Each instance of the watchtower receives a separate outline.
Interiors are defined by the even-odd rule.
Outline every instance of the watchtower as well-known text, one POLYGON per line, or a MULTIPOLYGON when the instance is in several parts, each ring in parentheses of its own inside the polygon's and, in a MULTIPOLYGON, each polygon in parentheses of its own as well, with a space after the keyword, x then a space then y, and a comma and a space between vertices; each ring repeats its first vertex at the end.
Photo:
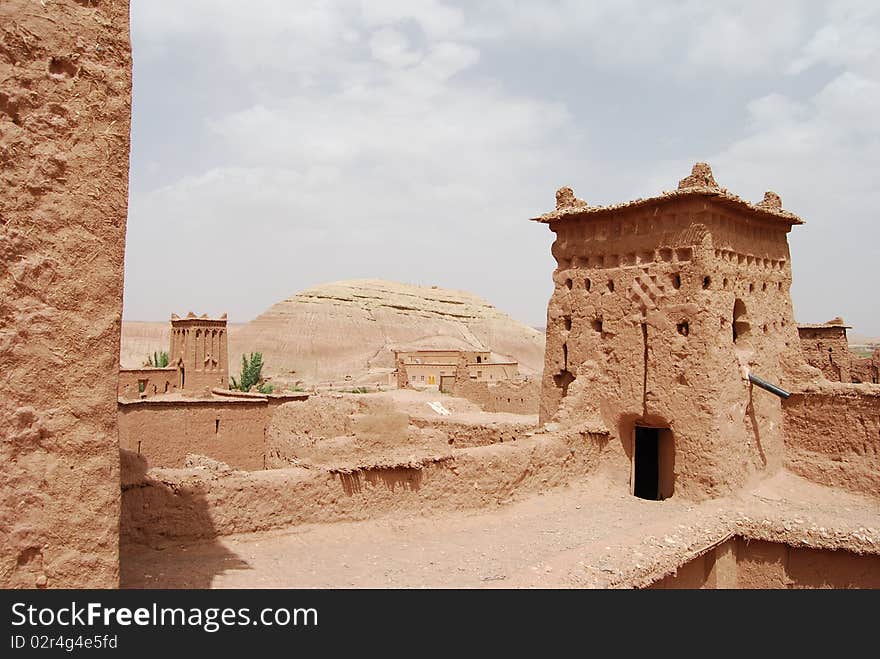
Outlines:
POLYGON ((227 314, 223 314, 220 318, 213 319, 204 314, 198 318, 190 311, 184 319, 175 314, 171 315, 170 364, 178 368, 178 380, 179 388, 184 391, 194 391, 216 387, 228 388, 227 314))
POLYGON ((630 491, 647 499, 664 499, 679 491, 696 497, 720 494, 742 485, 753 472, 781 467, 783 447, 781 401, 775 396, 752 388, 749 373, 783 385, 795 378, 803 361, 790 297, 791 271, 787 233, 802 220, 783 209, 779 195, 768 191, 760 203, 750 203, 718 186, 708 165, 699 162, 673 192, 610 206, 590 206, 564 187, 558 191, 556 209, 537 218, 557 235, 551 251, 558 264, 553 276, 555 288, 548 306, 545 361, 540 408, 541 422, 553 419, 565 424, 600 418, 630 460, 630 491))

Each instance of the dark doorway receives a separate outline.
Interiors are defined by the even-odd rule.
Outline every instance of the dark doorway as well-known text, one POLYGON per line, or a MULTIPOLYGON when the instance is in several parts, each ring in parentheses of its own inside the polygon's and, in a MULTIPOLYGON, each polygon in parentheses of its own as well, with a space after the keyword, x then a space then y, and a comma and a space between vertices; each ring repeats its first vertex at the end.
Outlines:
POLYGON ((181 364, 180 369, 180 387, 181 389, 185 389, 185 369, 181 364))
POLYGON ((659 472, 659 446, 658 429, 636 426, 635 431, 635 440, 634 495, 640 498, 652 500, 658 500, 659 472))
POLYGON ((667 428, 660 428, 636 426, 634 436, 633 494, 640 498, 651 500, 664 500, 673 494, 674 471, 674 449, 671 430, 667 428))

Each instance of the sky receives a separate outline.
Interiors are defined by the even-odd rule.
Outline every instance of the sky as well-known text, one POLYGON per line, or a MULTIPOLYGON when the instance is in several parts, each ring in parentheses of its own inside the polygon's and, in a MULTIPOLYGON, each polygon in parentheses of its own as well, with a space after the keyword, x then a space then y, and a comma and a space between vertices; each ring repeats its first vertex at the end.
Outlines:
POLYGON ((228 313, 232 322, 247 322, 273 304, 311 286, 342 279, 378 278, 471 291, 528 325, 543 326, 552 289, 552 231, 527 219, 555 207, 555 189, 567 184, 591 204, 614 203, 673 189, 696 161, 709 161, 719 184, 754 202, 769 188, 807 222, 789 234, 794 280, 792 294, 798 322, 820 322, 841 314, 857 333, 880 336, 877 272, 880 253, 880 5, 875 0, 842 2, 558 1, 318 0, 132 0, 133 102, 129 213, 126 250, 124 318, 131 320, 165 320, 173 313, 228 313))

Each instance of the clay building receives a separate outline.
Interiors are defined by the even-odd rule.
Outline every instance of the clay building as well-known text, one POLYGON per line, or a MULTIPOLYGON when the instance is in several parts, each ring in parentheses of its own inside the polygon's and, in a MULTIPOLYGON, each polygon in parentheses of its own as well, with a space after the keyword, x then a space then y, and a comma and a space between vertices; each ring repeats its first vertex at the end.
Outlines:
POLYGON ((798 324, 798 331, 801 349, 808 364, 819 369, 827 380, 840 382, 851 382, 852 355, 849 350, 846 331, 850 327, 844 324, 842 318, 835 318, 825 323, 813 324, 798 324))
POLYGON ((394 373, 398 388, 427 388, 450 389, 458 373, 465 375, 471 380, 479 382, 501 382, 516 379, 519 374, 517 361, 494 361, 491 351, 469 350, 394 350, 396 369, 394 373))
POLYGON ((664 499, 680 491, 695 497, 716 495, 744 485, 752 474, 781 466, 783 449, 781 399, 750 384, 749 373, 785 388, 804 365, 789 292, 791 273, 787 233, 802 220, 782 208, 780 196, 768 191, 760 203, 750 203, 718 186, 707 164, 699 162, 673 192, 610 206, 590 206, 564 187, 558 191, 556 209, 533 220, 546 224, 557 235, 551 251, 558 265, 553 275, 555 288, 548 305, 545 360, 540 407, 540 421, 558 420, 564 427, 603 422, 630 462, 630 491, 643 498, 664 499))
POLYGON ((197 317, 191 311, 184 319, 172 313, 168 355, 170 365, 159 368, 145 366, 139 369, 120 368, 117 389, 118 397, 129 400, 176 392, 191 395, 205 393, 214 388, 226 389, 228 385, 228 359, 227 318, 226 314, 215 320, 204 315, 197 317))
POLYGON ((133 400, 118 399, 119 447, 145 458, 148 466, 183 467, 189 454, 196 454, 221 461, 236 469, 251 470, 264 469, 265 462, 266 429, 279 406, 285 403, 306 401, 310 395, 303 393, 262 394, 228 391, 219 388, 198 398, 178 394, 160 395, 133 400))

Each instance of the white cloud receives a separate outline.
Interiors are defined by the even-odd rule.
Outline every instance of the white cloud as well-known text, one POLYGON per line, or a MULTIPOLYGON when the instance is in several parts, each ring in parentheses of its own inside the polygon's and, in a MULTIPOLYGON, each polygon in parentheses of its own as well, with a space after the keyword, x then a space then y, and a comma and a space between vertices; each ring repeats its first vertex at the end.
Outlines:
POLYGON ((376 31, 370 36, 369 43, 371 53, 375 59, 393 67, 400 67, 412 65, 420 61, 424 54, 413 48, 405 34, 393 28, 386 27, 376 31))
MULTIPOLYGON (((125 305, 155 290, 185 296, 184 307, 201 291, 182 290, 177 284, 234 264, 241 244, 260 241, 265 279, 275 282, 259 295, 242 295, 232 274, 224 270, 211 281, 246 299, 252 313, 299 286, 334 277, 411 275, 471 288, 530 322, 540 325, 549 291, 549 232, 526 222, 527 215, 552 207, 554 189, 566 183, 591 201, 610 202, 671 187, 698 158, 710 160, 722 185, 755 200, 769 186, 810 223, 793 234, 795 274, 811 294, 796 299, 809 318, 822 320, 874 295, 856 269, 879 241, 869 212, 880 202, 873 178, 880 162, 877 118, 880 114, 880 13, 873 2, 836 2, 827 6, 790 2, 555 2, 452 4, 438 0, 297 0, 186 0, 136 0, 132 8, 136 73, 151 69, 153 82, 185 69, 197 88, 233 90, 227 99, 217 93, 190 125, 195 138, 172 153, 183 173, 153 190, 133 185, 125 305), (862 250, 853 258, 836 256, 853 285, 842 298, 833 280, 796 267, 844 250, 862 250), (154 265, 159 235, 187 257, 188 280, 154 265), (548 89, 536 82, 538 66, 570 70, 570 85, 548 89), (609 107, 643 104, 638 127, 616 119, 609 107), (694 119, 678 135, 653 109, 694 119), (721 120, 707 109, 714 95, 733 106, 721 120), (603 109, 610 120, 590 130, 592 114, 603 109), (875 237, 853 241, 840 226, 875 237), (588 77, 590 69, 603 71, 599 86, 588 77), (672 144, 693 151, 668 154, 672 144), (708 148, 697 129, 714 137, 708 148), (610 144, 597 154, 596 142, 610 144)), ((155 173, 162 165, 151 151, 139 171, 137 151, 165 138, 159 133, 134 135, 133 175, 155 173)), ((879 312, 856 312, 856 319, 880 332, 879 312)), ((164 305, 158 313, 137 312, 140 317, 168 315, 164 305)))
POLYGON ((805 46, 799 56, 791 62, 789 69, 792 73, 798 73, 820 63, 826 63, 876 71, 880 54, 880 30, 877 25, 880 14, 880 6, 873 0, 840 0, 827 4, 827 23, 819 28, 805 46))
POLYGON ((694 1, 664 3, 644 0, 602 0, 591 2, 576 0, 524 4, 496 0, 483 8, 478 23, 468 26, 469 33, 476 39, 494 39, 568 50, 578 59, 588 55, 591 62, 610 70, 649 66, 655 75, 668 76, 771 74, 782 70, 791 55, 797 51, 807 29, 803 3, 790 0, 744 3, 738 0, 707 3, 694 1))

